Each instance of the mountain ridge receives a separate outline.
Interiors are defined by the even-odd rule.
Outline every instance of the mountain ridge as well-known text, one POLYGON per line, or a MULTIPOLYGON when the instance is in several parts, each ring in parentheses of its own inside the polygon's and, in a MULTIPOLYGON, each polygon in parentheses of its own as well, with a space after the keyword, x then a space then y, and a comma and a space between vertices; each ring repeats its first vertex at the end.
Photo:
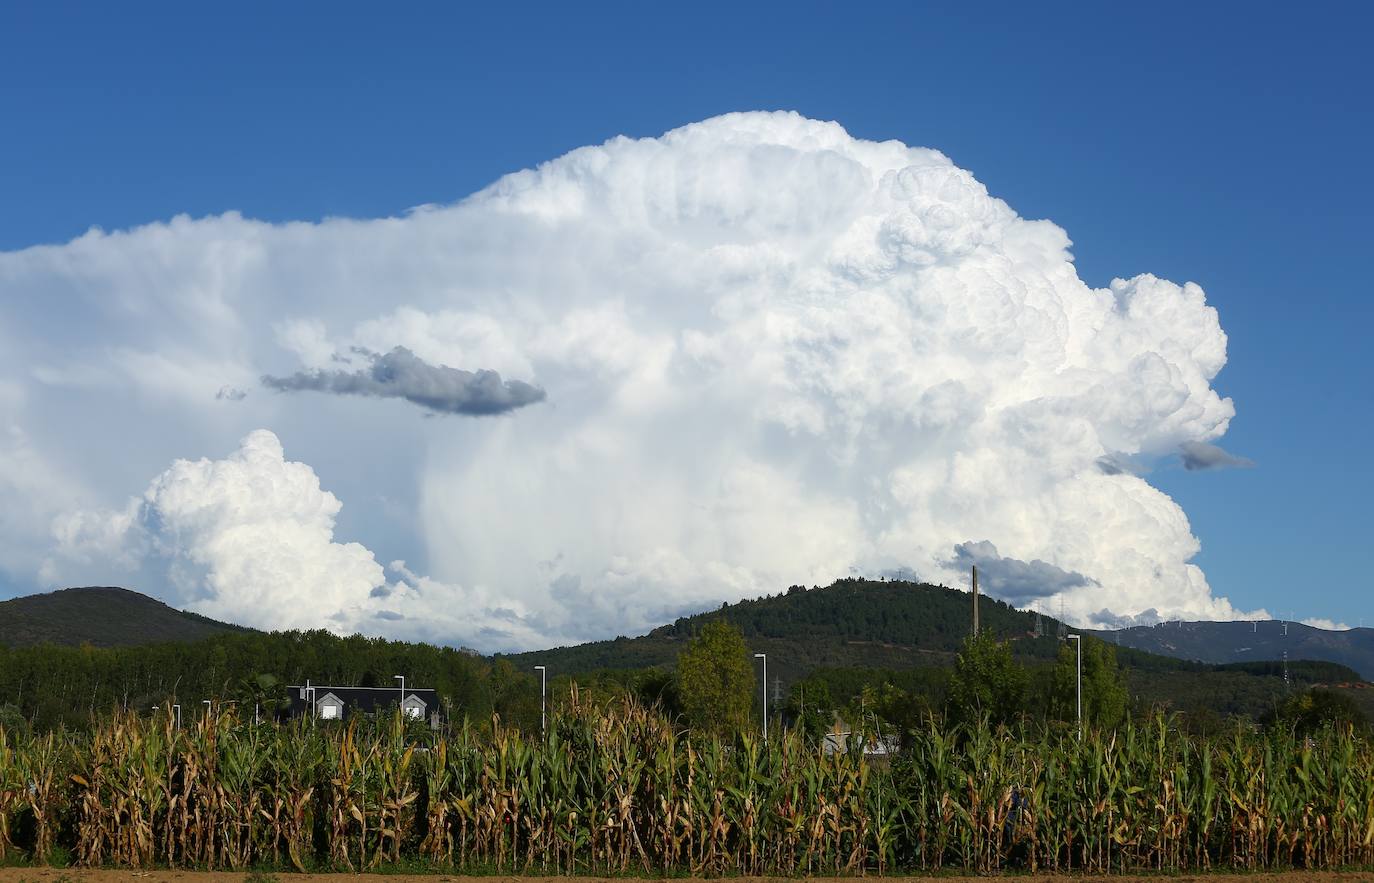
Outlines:
POLYGON ((1282 660, 1286 652, 1288 660, 1317 660, 1338 663, 1356 670, 1367 680, 1374 680, 1374 629, 1362 628, 1339 630, 1322 629, 1297 622, 1278 620, 1246 621, 1205 621, 1173 621, 1151 626, 1137 626, 1118 630, 1093 632, 1103 639, 1142 651, 1213 664, 1282 660))
MULTIPOLYGON (((823 587, 791 586, 784 592, 739 601, 678 619, 640 635, 494 656, 521 665, 541 662, 567 673, 670 666, 686 641, 711 619, 723 618, 741 628, 754 651, 769 653, 770 674, 789 679, 823 666, 900 669, 951 664, 971 623, 971 596, 962 590, 924 583, 845 578, 823 587)), ((1184 621, 1114 630, 1079 630, 1117 645, 1123 664, 1160 671, 1184 669, 1162 659, 1215 664, 1279 661, 1325 661, 1347 666, 1374 681, 1374 629, 1326 630, 1290 621, 1260 621, 1184 621)), ((109 585, 68 588, 0 601, 0 644, 15 647, 45 643, 115 647, 174 641, 195 641, 218 634, 255 630, 177 609, 137 591, 109 585)), ((982 595, 979 614, 984 631, 1012 642, 1015 653, 1027 661, 1051 659, 1057 651, 1060 621, 982 595)))
POLYGON ((133 590, 110 586, 72 587, 0 601, 0 643, 10 647, 23 647, 46 643, 74 646, 85 644, 100 647, 135 646, 154 643, 195 641, 226 632, 253 632, 249 627, 214 620, 196 613, 178 610, 156 599, 133 590))
MULTIPOLYGON (((803 676, 808 669, 832 665, 880 668, 907 668, 952 662, 972 624, 971 594, 957 588, 896 580, 845 578, 824 587, 791 586, 786 592, 749 599, 681 618, 636 637, 620 637, 504 656, 519 664, 555 664, 568 672, 669 665, 685 641, 710 619, 723 618, 741 629, 754 651, 769 653, 770 676, 803 676)), ((1283 640, 1242 641, 1250 630, 1282 632, 1281 621, 1188 623, 1114 630, 1079 629, 1063 624, 1063 630, 1090 634, 1115 645, 1122 664, 1156 671, 1184 669, 1161 659, 1212 665, 1280 661, 1286 648, 1289 661, 1331 662, 1349 667, 1365 679, 1374 680, 1374 629, 1332 631, 1289 622, 1289 636, 1283 640)), ((981 629, 1013 644, 1014 653, 1027 661, 1047 661, 1057 652, 1060 621, 1048 615, 1018 609, 990 596, 980 596, 981 629)))

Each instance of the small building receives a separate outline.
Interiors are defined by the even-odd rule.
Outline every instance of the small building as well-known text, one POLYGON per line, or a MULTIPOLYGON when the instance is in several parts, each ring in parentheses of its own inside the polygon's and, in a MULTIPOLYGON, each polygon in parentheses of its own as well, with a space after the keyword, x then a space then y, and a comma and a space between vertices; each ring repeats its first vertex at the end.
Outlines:
MULTIPOLYGON (((837 719, 831 730, 824 735, 822 750, 825 755, 847 753, 853 749, 855 736, 850 726, 844 721, 837 719)), ((869 734, 862 747, 864 756, 872 758, 887 757, 896 753, 899 747, 897 740, 894 736, 869 734)))
MULTIPOLYGON (((356 714, 372 715, 391 714, 402 701, 402 692, 399 687, 371 687, 339 686, 309 684, 288 686, 289 712, 290 717, 314 717, 320 720, 345 720, 356 714)), ((404 692, 404 713, 409 719, 428 720, 432 728, 438 728, 441 720, 441 711, 438 694, 434 689, 407 687, 404 692)))

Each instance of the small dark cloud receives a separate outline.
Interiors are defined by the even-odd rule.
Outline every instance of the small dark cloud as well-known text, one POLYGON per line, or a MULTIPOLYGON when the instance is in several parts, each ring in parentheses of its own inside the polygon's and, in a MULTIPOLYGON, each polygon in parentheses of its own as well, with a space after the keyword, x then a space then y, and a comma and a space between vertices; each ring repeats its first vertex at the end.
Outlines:
POLYGON ((1189 471, 1229 468, 1251 468, 1256 464, 1250 459, 1234 455, 1215 445, 1197 441, 1189 441, 1180 444, 1180 456, 1185 469, 1189 471))
POLYGON ((402 614, 392 611, 382 610, 375 613, 375 618, 387 621, 398 621, 406 619, 402 614))
POLYGON ((1126 454, 1114 452, 1100 457, 1095 461, 1098 468, 1103 474, 1112 475, 1128 474, 1135 475, 1142 475, 1148 472, 1147 468, 1126 454))
POLYGON ((980 591, 1016 606, 1023 606, 1034 600, 1054 595, 1069 589, 1099 584, 1080 573, 1065 570, 1039 559, 1028 561, 1001 556, 993 543, 985 540, 977 542, 971 541, 955 545, 953 564, 962 568, 977 566, 980 591))
POLYGON ((216 395, 216 400, 241 401, 248 395, 246 391, 230 386, 222 386, 216 395))
POLYGON ((384 355, 361 350, 356 351, 371 362, 368 368, 350 371, 342 369, 303 371, 287 377, 263 376, 262 381, 265 386, 280 391, 314 391, 345 395, 359 395, 388 398, 401 398, 438 413, 478 416, 498 415, 544 400, 546 395, 543 389, 518 380, 503 381, 498 373, 490 370, 467 371, 427 363, 404 347, 397 347, 384 355))

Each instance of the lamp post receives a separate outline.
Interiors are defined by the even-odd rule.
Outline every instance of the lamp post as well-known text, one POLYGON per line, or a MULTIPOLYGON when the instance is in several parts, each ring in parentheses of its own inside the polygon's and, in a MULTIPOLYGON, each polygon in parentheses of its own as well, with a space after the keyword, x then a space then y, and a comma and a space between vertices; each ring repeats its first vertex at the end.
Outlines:
POLYGON ((763 721, 763 738, 767 742, 768 734, 767 682, 767 658, 765 653, 755 653, 754 658, 762 660, 762 699, 763 721))
POLYGON ((213 708, 212 704, 212 700, 202 700, 202 704, 206 706, 206 717, 207 719, 211 716, 213 708))
POLYGON ((1082 702, 1081 679, 1081 636, 1077 634, 1069 634, 1068 639, 1075 642, 1076 652, 1076 718, 1081 735, 1082 727, 1082 702))
POLYGON ((172 708, 174 712, 176 722, 176 726, 179 730, 182 725, 181 708, 181 704, 173 704, 172 708))
POLYGON ((402 720, 406 717, 404 704, 406 699, 405 690, 405 679, 404 675, 393 675, 393 679, 399 681, 400 685, 400 703, 399 707, 402 720))
POLYGON ((546 692, 547 670, 545 665, 537 665, 533 668, 540 673, 540 697, 541 719, 541 736, 546 736, 546 729, 547 725, 546 716, 546 692))

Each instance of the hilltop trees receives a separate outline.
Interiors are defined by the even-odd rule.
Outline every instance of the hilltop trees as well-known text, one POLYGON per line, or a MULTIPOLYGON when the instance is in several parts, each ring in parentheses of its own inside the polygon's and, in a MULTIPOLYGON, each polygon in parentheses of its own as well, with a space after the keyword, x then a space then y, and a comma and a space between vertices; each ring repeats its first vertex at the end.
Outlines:
POLYGON ((1300 735, 1309 735, 1328 725, 1343 727, 1349 726, 1362 731, 1367 731, 1371 725, 1369 719, 1355 702, 1347 696, 1328 690, 1315 688, 1308 691, 1291 695, 1281 702, 1273 712, 1265 716, 1263 722, 1267 725, 1288 728, 1300 735))
POLYGON ((986 715, 992 724, 1010 723, 1022 709, 1028 681, 1026 670, 1013 660, 1010 642, 1000 642, 985 634, 968 637, 959 653, 949 685, 949 715, 955 719, 976 720, 986 715))
MULTIPOLYGON (((1126 719, 1129 709, 1129 694, 1112 645, 1084 635, 1080 640, 1082 644, 1082 697, 1084 722, 1089 726, 1110 729, 1120 726, 1126 719)), ((1051 712, 1061 720, 1072 721, 1076 719, 1077 661, 1075 647, 1067 641, 1060 649, 1051 677, 1051 712)))
POLYGON ((684 713, 691 725, 716 733, 726 733, 745 729, 749 724, 755 680, 753 667, 740 629, 718 619, 706 624, 698 637, 694 638, 679 655, 677 665, 678 688, 684 713))

